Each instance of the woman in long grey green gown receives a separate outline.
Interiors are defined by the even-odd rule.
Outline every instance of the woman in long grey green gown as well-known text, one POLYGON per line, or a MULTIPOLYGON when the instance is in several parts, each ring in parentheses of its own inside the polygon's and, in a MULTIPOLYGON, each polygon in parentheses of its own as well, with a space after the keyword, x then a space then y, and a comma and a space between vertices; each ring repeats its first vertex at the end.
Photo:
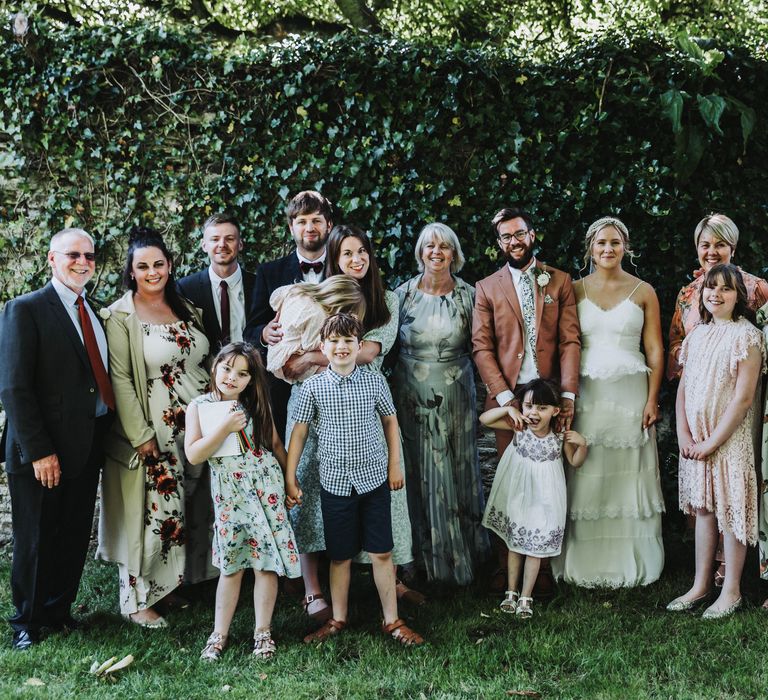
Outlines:
POLYGON ((476 396, 471 351, 471 332, 474 289, 454 274, 461 269, 464 259, 456 234, 445 224, 433 223, 423 228, 416 245, 416 260, 421 273, 398 288, 400 351, 392 382, 405 455, 407 488, 416 562, 429 579, 466 585, 471 582, 477 567, 487 556, 489 548, 487 534, 481 523, 484 507, 476 438, 476 396))

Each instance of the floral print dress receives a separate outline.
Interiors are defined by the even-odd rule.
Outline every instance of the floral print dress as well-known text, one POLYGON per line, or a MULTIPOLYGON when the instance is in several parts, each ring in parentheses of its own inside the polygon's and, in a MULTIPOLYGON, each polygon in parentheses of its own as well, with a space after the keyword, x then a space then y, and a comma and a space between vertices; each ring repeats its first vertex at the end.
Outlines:
MULTIPOLYGON (((250 451, 234 456, 213 457, 208 460, 211 471, 211 490, 215 514, 212 551, 214 565, 224 574, 231 574, 249 568, 295 578, 301 575, 298 553, 285 505, 285 491, 283 473, 274 455, 268 450, 260 448, 255 453, 250 451)), ((214 398, 210 393, 195 399, 195 403, 214 402, 214 398)), ((246 431, 253 432, 253 425, 250 421, 246 431)))
POLYGON ((209 375, 203 365, 210 348, 205 335, 190 324, 180 321, 171 324, 142 324, 150 419, 160 451, 160 459, 145 459, 145 508, 141 567, 139 571, 129 571, 125 565, 119 565, 121 612, 128 614, 148 608, 186 581, 187 555, 196 556, 191 550, 209 552, 209 521, 210 499, 206 487, 203 501, 198 495, 195 501, 203 504, 193 518, 188 503, 200 481, 205 479, 204 465, 193 467, 187 464, 184 455, 185 410, 188 403, 206 389, 209 375), (187 526, 188 520, 196 520, 196 536, 191 538, 187 526))
POLYGON ((543 437, 536 436, 529 428, 516 434, 501 458, 494 479, 482 524, 500 536, 510 551, 537 557, 551 557, 560 554, 564 535, 567 505, 566 488, 562 456, 562 440, 552 432, 543 437))
POLYGON ((400 302, 399 333, 400 351, 392 379, 393 392, 402 433, 412 530, 417 565, 425 571, 429 579, 467 585, 472 581, 477 566, 486 558, 489 547, 487 534, 481 523, 484 505, 476 436, 476 396, 473 365, 471 359, 471 329, 474 289, 458 278, 451 293, 442 296, 426 294, 418 289, 419 276, 396 289, 400 302))

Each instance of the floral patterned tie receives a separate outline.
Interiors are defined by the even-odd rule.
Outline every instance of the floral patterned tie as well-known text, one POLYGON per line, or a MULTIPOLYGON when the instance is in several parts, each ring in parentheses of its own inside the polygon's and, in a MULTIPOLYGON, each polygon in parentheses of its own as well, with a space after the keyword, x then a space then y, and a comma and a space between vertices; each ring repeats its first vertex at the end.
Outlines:
POLYGON ((527 346, 535 365, 538 370, 536 351, 535 303, 531 280, 527 272, 523 272, 520 277, 519 285, 520 295, 520 302, 525 326, 527 346))

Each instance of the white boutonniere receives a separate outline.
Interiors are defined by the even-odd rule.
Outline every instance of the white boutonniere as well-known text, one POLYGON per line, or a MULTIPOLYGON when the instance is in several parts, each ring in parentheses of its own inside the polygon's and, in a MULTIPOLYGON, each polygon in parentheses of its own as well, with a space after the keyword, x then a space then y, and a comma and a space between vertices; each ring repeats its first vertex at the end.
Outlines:
POLYGON ((111 315, 111 311, 107 307, 103 307, 98 310, 98 314, 101 319, 105 320, 109 319, 111 315))
POLYGON ((540 268, 538 267, 533 267, 533 272, 537 286, 545 296, 545 303, 552 303, 551 297, 546 292, 546 288, 551 280, 551 275, 547 270, 545 265, 540 268))

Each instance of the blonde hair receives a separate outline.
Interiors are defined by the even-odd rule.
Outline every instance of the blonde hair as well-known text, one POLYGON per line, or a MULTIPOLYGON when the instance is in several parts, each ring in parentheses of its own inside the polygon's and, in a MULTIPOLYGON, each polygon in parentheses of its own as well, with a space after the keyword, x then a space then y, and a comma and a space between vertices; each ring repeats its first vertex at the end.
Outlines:
POLYGON ((731 248, 733 252, 738 244, 739 235, 739 231, 736 225, 730 218, 723 214, 712 213, 702 219, 697 225, 694 234, 694 238, 695 246, 698 246, 700 237, 704 232, 708 232, 716 238, 728 244, 731 248))
POLYGON ((365 318, 366 305, 364 293, 357 280, 348 275, 334 275, 317 284, 305 282, 294 285, 296 292, 310 298, 322 307, 323 311, 329 316, 343 312, 353 314, 361 321, 365 318))
POLYGON ((423 251, 429 241, 446 242, 452 249, 454 254, 450 267, 450 272, 454 274, 460 271, 464 265, 465 259, 459 240, 456 234, 449 226, 437 222, 433 222, 426 225, 421 231, 417 240, 414 252, 419 272, 424 272, 424 264, 422 259, 423 251))
POLYGON ((624 223, 616 217, 606 216, 597 220, 590 225, 585 236, 585 244, 584 267, 589 266, 592 262, 592 255, 591 250, 595 240, 600 231, 609 226, 613 227, 620 233, 624 246, 625 254, 629 256, 632 263, 636 255, 631 248, 628 229, 624 223))

